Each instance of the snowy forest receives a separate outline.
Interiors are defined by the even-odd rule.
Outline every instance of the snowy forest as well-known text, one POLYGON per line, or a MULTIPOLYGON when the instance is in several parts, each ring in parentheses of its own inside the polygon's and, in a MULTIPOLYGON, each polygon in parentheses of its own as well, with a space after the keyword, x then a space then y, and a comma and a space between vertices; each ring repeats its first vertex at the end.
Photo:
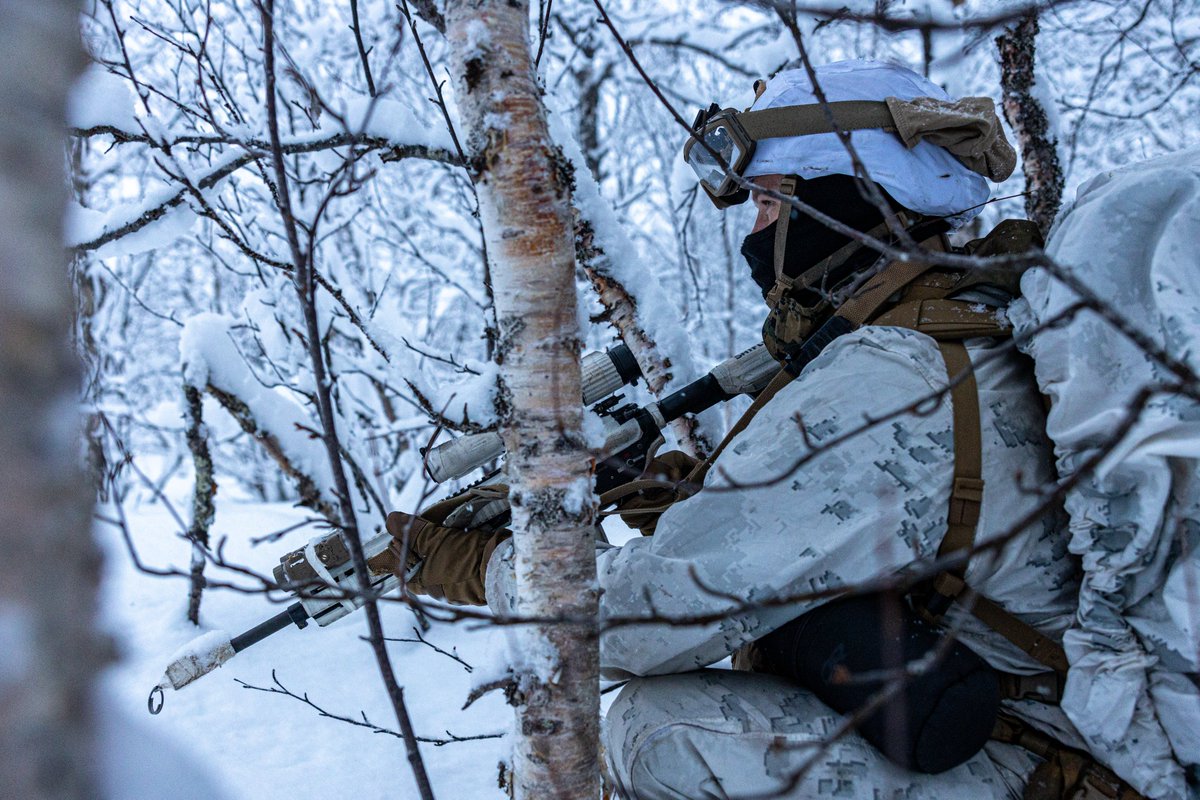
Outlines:
MULTIPOLYGON (((591 470, 608 455, 616 402, 648 406, 762 342, 766 309, 741 250, 757 214, 754 201, 718 210, 681 155, 698 109, 751 107, 758 80, 856 58, 904 66, 956 98, 992 98, 1018 166, 947 240, 962 247, 1008 218, 1031 219, 1044 237, 1095 177, 1164 156, 1178 175, 1200 175, 1200 5, 1192 0, 560 0, 0 0, 2 217, 0 538, 0 796, 31 798, 625 798, 598 748, 602 717, 624 684, 600 672, 601 631, 643 624, 721 626, 764 598, 693 579, 726 609, 715 616, 675 620, 646 593, 645 620, 602 615, 594 531, 616 546, 639 537, 636 524, 604 509, 591 470), (514 534, 516 606, 503 611, 407 593, 419 529, 395 534, 388 513, 415 514, 472 487, 502 464, 508 476, 472 489, 475 504, 498 503, 514 534), (636 369, 587 399, 623 396, 596 414, 579 402, 605 352, 629 355, 636 369), (461 471, 440 465, 467 442, 487 444, 461 471), (403 543, 392 571, 376 571, 394 539, 403 543), (276 630, 258 642, 243 635, 274 619, 276 630)), ((1113 370, 1122 392, 1077 460, 1051 427, 1060 475, 1028 491, 1077 515, 1070 493, 1134 452, 1169 454, 1174 478, 1156 502, 1164 544, 1138 539, 1139 595, 1168 598, 1134 627, 1151 686, 1162 760, 1123 751, 1105 764, 1147 797, 1197 797, 1200 765, 1200 711, 1200 519, 1191 517, 1200 403, 1200 303, 1170 325, 1137 316, 1075 266, 1082 245, 1071 239, 1048 257, 943 260, 959 270, 1039 267, 1079 292, 1067 316, 1040 322, 1039 333, 1067 330, 1080 313, 1117 332, 1111 363, 1146 363, 1149 373, 1113 370), (1191 640, 1168 642, 1176 660, 1153 650, 1169 617, 1191 640), (1155 783, 1130 765, 1142 760, 1167 777, 1155 783)), ((662 426, 662 451, 709 457, 753 402, 745 393, 662 426)), ((704 797, 801 797, 802 770, 774 793, 728 785, 704 797)), ((1196 242, 1176 237, 1161 246, 1196 267, 1196 242)), ((1200 233, 1200 208, 1183 187, 1173 196, 1200 233)), ((791 602, 817 586, 778 587, 791 602)), ((812 763, 846 731, 829 730, 812 763)), ((1112 562, 1082 554, 1084 572, 1112 562)), ((872 797, 863 779, 844 796, 872 797)))

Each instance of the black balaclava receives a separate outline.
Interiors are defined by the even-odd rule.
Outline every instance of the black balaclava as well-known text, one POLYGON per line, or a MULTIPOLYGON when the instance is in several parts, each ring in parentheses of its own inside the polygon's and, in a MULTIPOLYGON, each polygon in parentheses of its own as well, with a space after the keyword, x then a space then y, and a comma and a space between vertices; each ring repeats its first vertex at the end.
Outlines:
MULTIPOLYGON (((838 174, 807 180, 799 180, 794 194, 798 200, 859 231, 868 231, 883 222, 882 214, 865 196, 865 188, 857 178, 838 174)), ((784 206, 780 213, 791 212, 792 217, 789 223, 784 268, 785 275, 795 277, 849 243, 850 239, 796 209, 784 206)), ((776 222, 746 237, 740 249, 751 269, 751 275, 765 297, 775 283, 774 250, 776 222)))

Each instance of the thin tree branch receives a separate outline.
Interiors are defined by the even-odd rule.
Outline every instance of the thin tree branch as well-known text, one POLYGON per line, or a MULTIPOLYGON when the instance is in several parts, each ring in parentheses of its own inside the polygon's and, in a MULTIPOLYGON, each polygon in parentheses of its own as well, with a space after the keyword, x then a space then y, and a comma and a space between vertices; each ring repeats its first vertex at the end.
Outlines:
POLYGON ((364 598, 364 610, 367 616, 371 645, 403 736, 410 765, 422 800, 433 800, 433 793, 403 696, 403 689, 398 685, 384 642, 379 610, 369 583, 369 573, 341 455, 324 355, 321 346, 311 259, 314 254, 301 252, 295 217, 293 213, 279 132, 275 72, 274 0, 262 0, 263 45, 268 127, 279 206, 295 271, 293 277, 299 300, 305 317, 307 346, 312 364, 315 389, 324 442, 329 460, 340 507, 340 521, 364 598))

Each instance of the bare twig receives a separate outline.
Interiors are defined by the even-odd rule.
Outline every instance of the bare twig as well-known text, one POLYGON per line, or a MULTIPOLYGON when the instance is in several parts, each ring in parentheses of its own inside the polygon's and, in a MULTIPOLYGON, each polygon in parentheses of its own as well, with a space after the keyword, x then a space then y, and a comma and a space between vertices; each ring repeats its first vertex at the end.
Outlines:
POLYGON ((474 671, 474 668, 455 653, 449 652, 441 648, 424 638, 417 627, 412 628, 415 638, 408 638, 386 637, 385 641, 393 642, 412 643, 418 643, 426 645, 436 652, 449 658, 460 664, 469 673, 474 671))
POLYGON ((356 44, 369 94, 373 99, 376 95, 376 89, 369 61, 370 49, 366 48, 363 41, 359 15, 358 0, 350 0, 352 23, 351 28, 354 34, 356 44))
POLYGON ((268 126, 279 207, 295 271, 293 277, 305 318, 307 345, 311 362, 324 443, 327 451, 340 508, 340 523, 364 597, 371 644, 386 688, 403 735, 410 765, 422 800, 433 800, 433 794, 404 700, 403 690, 397 683, 383 640, 382 624, 369 582, 369 573, 342 461, 324 355, 321 347, 312 266, 313 252, 302 252, 290 199, 290 193, 279 132, 275 73, 274 0, 262 0, 263 46, 268 126))
MULTIPOLYGON (((238 678, 234 679, 242 688, 272 694, 286 696, 302 703, 317 712, 319 716, 370 730, 375 733, 388 735, 405 740, 405 734, 391 729, 379 726, 371 722, 364 711, 360 711, 357 718, 330 712, 310 699, 307 693, 298 694, 284 686, 277 676, 276 671, 272 670, 272 682, 275 686, 263 687, 253 685, 238 678)), ((503 738, 505 733, 480 734, 465 736, 458 736, 447 730, 445 738, 439 737, 415 736, 416 741, 439 747, 454 743, 503 738)))

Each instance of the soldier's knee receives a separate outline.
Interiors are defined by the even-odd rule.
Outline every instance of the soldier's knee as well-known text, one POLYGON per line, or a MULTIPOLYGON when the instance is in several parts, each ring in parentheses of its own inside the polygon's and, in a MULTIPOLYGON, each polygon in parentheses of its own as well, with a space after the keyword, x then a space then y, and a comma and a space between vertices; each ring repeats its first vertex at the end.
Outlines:
POLYGON ((622 795, 629 800, 674 800, 698 796, 688 789, 688 776, 696 767, 687 756, 688 749, 680 746, 682 737, 686 737, 686 732, 677 712, 673 712, 665 706, 663 678, 632 679, 622 690, 607 712, 602 730, 610 774, 622 795))
POLYGON ((623 796, 629 800, 692 800, 726 795, 707 755, 719 739, 723 741, 733 733, 728 724, 713 717, 719 710, 709 708, 702 692, 703 674, 689 673, 631 680, 614 701, 605 718, 604 736, 610 774, 623 796))

